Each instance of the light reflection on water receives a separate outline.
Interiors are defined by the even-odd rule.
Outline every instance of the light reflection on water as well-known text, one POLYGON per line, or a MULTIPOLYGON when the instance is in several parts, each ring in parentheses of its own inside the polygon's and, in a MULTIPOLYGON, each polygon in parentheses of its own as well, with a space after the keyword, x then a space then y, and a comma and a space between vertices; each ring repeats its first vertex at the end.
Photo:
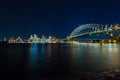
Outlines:
POLYGON ((39 55, 38 50, 38 44, 34 43, 32 44, 30 44, 29 52, 30 50, 29 55, 29 65, 30 63, 29 67, 34 67, 32 66, 36 67, 35 66, 37 67, 38 57, 38 53, 39 55))
POLYGON ((46 54, 46 58, 49 59, 51 57, 52 45, 53 44, 47 44, 46 54))
MULTIPOLYGON (((38 66, 38 64, 43 63, 44 66, 46 64, 44 63, 49 63, 54 64, 54 63, 59 65, 59 63, 56 63, 60 61, 61 61, 60 63, 64 64, 59 66, 66 66, 62 61, 65 60, 65 62, 74 73, 74 71, 76 72, 80 70, 80 71, 82 70, 78 69, 79 68, 83 68, 85 69, 81 69, 87 71, 87 70, 89 71, 93 69, 90 68, 94 68, 93 70, 95 70, 101 68, 113 67, 120 66, 119 60, 120 61, 119 54, 120 56, 119 52, 120 53, 119 47, 120 45, 115 43, 116 44, 100 44, 96 43, 98 44, 91 43, 77 44, 67 44, 69 45, 63 44, 65 45, 57 44, 34 44, 36 43, 30 45, 32 46, 29 48, 30 54, 29 52, 30 65, 34 66, 34 68, 38 66), (83 67, 85 66, 89 66, 89 68, 85 68, 83 67), (65 58, 67 59, 62 59, 65 58)), ((53 64, 52 66, 54 66, 53 64)))
POLYGON ((42 43, 44 44, 38 44, 35 43, 31 44, 19 44, 7 45, 7 48, 5 47, 6 45, 1 45, 4 47, 0 47, 1 52, 0 56, 2 56, 1 58, 3 61, 3 63, 5 62, 4 60, 8 60, 9 58, 8 64, 6 63, 8 65, 14 67, 18 70, 22 67, 18 67, 16 68, 16 65, 23 66, 25 66, 26 73, 28 73, 28 76, 32 76, 34 75, 35 77, 53 75, 68 74, 73 73, 77 73, 93 71, 99 70, 116 67, 120 67, 120 44, 115 43, 107 44, 89 43, 71 44, 48 44, 42 43), (3 49, 4 48, 6 49, 3 49))
POLYGON ((118 67, 120 66, 120 48, 119 50, 120 45, 115 43, 111 44, 103 44, 85 43, 87 44, 83 43, 85 44, 80 44, 76 46, 77 45, 73 45, 69 48, 71 48, 69 52, 71 53, 70 57, 71 56, 72 67, 73 66, 75 67, 72 69, 76 69, 81 67, 88 66, 88 68, 84 68, 83 67, 83 71, 85 69, 85 71, 90 71, 92 67, 92 70, 97 70, 109 68, 118 67), (77 66, 79 67, 76 67, 77 66))

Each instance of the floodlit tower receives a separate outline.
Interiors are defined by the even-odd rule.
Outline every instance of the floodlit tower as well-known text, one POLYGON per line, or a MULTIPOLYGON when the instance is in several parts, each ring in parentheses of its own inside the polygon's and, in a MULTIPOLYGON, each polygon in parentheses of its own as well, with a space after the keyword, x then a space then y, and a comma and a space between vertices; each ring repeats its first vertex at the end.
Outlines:
POLYGON ((105 31, 107 31, 108 25, 105 25, 105 31))
POLYGON ((34 36, 33 42, 34 40, 34 42, 38 42, 38 37, 35 33, 34 36))
POLYGON ((31 35, 29 39, 30 44, 32 41, 33 43, 33 35, 31 35))
POLYGON ((35 39, 38 38, 36 34, 34 34, 34 37, 35 39))
POLYGON ((31 34, 30 39, 33 39, 33 35, 32 36, 31 34))
POLYGON ((46 42, 46 37, 43 35, 41 39, 41 41, 42 43, 46 42))

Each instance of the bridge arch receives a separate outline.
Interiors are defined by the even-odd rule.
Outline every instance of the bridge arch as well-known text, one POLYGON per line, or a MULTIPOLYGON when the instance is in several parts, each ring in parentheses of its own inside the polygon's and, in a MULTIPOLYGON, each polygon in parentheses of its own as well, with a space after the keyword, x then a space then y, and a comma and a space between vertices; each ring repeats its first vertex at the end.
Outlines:
POLYGON ((86 36, 86 38, 90 37, 94 37, 98 39, 100 38, 103 39, 107 39, 105 38, 112 39, 120 39, 120 25, 113 25, 109 24, 105 25, 101 24, 85 24, 81 25, 74 29, 70 35, 68 37, 67 35, 67 40, 73 39, 81 37, 81 38, 84 37, 85 38, 86 36))
POLYGON ((81 25, 74 29, 70 35, 71 36, 77 36, 77 35, 91 32, 94 32, 105 28, 105 26, 101 24, 83 24, 85 25, 81 25))

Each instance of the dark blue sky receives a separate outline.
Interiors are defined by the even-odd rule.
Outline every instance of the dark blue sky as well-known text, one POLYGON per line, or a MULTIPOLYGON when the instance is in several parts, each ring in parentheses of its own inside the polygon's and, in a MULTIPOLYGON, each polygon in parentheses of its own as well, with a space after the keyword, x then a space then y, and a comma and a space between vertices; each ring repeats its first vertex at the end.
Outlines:
POLYGON ((48 35, 55 36, 60 38, 64 38, 71 33, 74 28, 81 24, 92 23, 109 24, 120 23, 120 2, 112 1, 108 1, 102 0, 104 1, 92 0, 50 0, 7 0, 2 0, 4 1, 0 1, 0 36, 1 38, 4 36, 10 37, 15 36, 15 37, 20 36, 24 38, 28 38, 30 34, 34 34, 34 33, 38 34, 38 36, 46 35, 47 37, 48 35))

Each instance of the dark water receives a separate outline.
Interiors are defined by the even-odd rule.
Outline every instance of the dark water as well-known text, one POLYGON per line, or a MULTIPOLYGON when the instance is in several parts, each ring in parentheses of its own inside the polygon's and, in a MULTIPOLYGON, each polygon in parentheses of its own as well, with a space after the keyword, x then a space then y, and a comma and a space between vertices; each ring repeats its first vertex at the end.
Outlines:
POLYGON ((120 44, 96 44, 92 43, 90 44, 86 43, 76 44, 37 44, 33 43, 35 44, 0 44, 0 73, 2 73, 1 77, 9 80, 12 79, 18 80, 19 79, 34 80, 38 79, 40 80, 47 77, 51 77, 61 75, 72 74, 76 74, 86 72, 92 72, 100 70, 105 69, 116 67, 120 67, 120 44))

